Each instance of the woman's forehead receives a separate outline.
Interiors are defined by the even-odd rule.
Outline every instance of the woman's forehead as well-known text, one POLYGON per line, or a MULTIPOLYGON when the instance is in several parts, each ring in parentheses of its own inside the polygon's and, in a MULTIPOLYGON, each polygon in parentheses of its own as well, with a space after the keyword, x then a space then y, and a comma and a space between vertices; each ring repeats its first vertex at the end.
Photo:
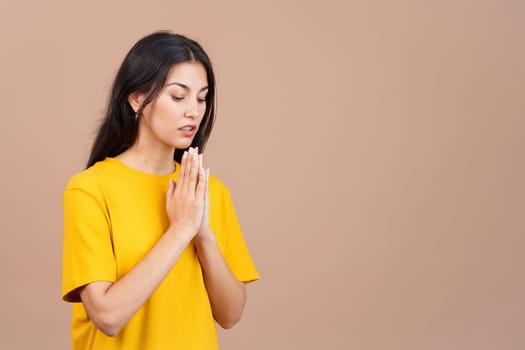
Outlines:
POLYGON ((201 90, 205 89, 208 85, 207 76, 206 71, 202 63, 198 62, 183 62, 174 65, 171 67, 166 80, 166 85, 175 85, 185 89, 196 90, 201 90))

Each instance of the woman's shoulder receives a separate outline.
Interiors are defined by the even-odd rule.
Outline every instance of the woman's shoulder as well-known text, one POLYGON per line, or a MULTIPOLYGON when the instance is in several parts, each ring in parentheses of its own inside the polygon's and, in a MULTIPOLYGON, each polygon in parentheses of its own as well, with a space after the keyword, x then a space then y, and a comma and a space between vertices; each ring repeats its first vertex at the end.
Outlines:
POLYGON ((222 181, 217 177, 210 174, 209 183, 209 189, 210 195, 213 201, 217 203, 217 201, 223 204, 228 203, 229 204, 232 200, 230 190, 228 186, 222 181))
POLYGON ((226 188, 226 187, 222 181, 219 178, 212 174, 210 174, 209 177, 209 187, 212 188, 220 188, 218 189, 226 188))
POLYGON ((229 192, 229 190, 227 186, 218 177, 211 174, 210 173, 208 185, 210 190, 210 191, 214 191, 222 193, 225 192, 229 192))
POLYGON ((107 168, 106 161, 100 161, 91 166, 90 167, 71 176, 68 181, 66 186, 66 190, 73 189, 78 189, 92 191, 100 187, 101 183, 104 182, 107 176, 107 168))

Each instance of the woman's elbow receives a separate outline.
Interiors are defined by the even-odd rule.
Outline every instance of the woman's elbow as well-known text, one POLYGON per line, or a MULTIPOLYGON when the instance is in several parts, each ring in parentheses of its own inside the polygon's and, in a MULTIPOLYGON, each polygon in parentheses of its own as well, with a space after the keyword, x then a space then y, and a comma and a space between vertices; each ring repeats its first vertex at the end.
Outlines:
POLYGON ((93 323, 101 332, 110 337, 114 337, 119 334, 123 327, 115 318, 111 313, 107 312, 99 312, 94 314, 91 320, 93 323))
POLYGON ((111 282, 103 281, 99 282, 90 283, 80 290, 80 297, 87 314, 91 321, 97 328, 99 330, 106 335, 112 337, 116 336, 121 331, 125 324, 122 319, 122 315, 119 315, 114 303, 109 300, 106 295, 108 290, 112 284, 111 282))
POLYGON ((225 314, 221 317, 217 317, 215 318, 218 324, 224 329, 230 329, 236 325, 240 320, 242 316, 242 309, 241 311, 231 312, 225 314))
POLYGON ((219 315, 214 315, 217 322, 223 329, 230 329, 238 323, 242 317, 246 301, 246 293, 244 287, 242 297, 239 297, 235 303, 229 307, 223 308, 219 311, 221 311, 219 315))
POLYGON ((233 320, 225 320, 217 321, 222 328, 225 329, 230 329, 237 324, 239 320, 235 320, 231 319, 233 320))

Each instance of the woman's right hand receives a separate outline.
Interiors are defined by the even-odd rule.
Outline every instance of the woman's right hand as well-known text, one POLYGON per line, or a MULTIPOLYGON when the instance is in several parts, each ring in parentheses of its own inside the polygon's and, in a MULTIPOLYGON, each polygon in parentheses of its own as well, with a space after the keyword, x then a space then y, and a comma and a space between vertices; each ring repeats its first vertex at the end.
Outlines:
POLYGON ((169 231, 177 235, 182 234, 187 235, 187 239, 191 240, 197 233, 202 222, 205 206, 205 171, 201 164, 197 149, 191 148, 182 156, 181 166, 177 182, 170 180, 169 188, 167 192, 166 205, 166 209, 170 225, 169 231))

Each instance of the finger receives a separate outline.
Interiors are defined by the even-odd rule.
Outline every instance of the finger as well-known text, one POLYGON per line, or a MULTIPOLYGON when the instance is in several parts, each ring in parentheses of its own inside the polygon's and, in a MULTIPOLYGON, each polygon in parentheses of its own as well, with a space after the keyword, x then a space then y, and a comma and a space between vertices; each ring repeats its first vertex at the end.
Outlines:
POLYGON ((194 151, 192 154, 191 167, 189 179, 189 189, 194 195, 195 193, 199 178, 199 164, 197 155, 194 151))
POLYGON ((205 200, 206 182, 206 177, 205 170, 201 167, 199 167, 199 179, 200 177, 201 181, 199 181, 197 185, 196 192, 197 198, 204 200, 205 200))
POLYGON ((203 169, 204 171, 204 177, 199 177, 199 181, 206 181, 206 174, 205 170, 203 166, 203 154, 199 154, 199 159, 198 157, 199 163, 199 169, 203 169))
POLYGON ((209 173, 210 173, 209 169, 210 168, 206 169, 205 173, 206 181, 206 196, 209 197, 209 173))
POLYGON ((206 171, 206 195, 207 205, 209 209, 210 204, 210 200, 209 183, 210 171, 209 167, 206 171))
POLYGON ((206 172, 207 172, 206 180, 207 178, 206 187, 206 195, 208 199, 208 208, 210 205, 210 172, 210 168, 208 168, 206 172))
POLYGON ((199 156, 199 161, 200 167, 199 165, 199 170, 202 170, 202 175, 200 172, 199 175, 199 183, 202 182, 204 183, 204 188, 205 192, 207 192, 208 186, 207 172, 202 165, 202 160, 203 156, 201 153, 199 156))
POLYGON ((177 181, 179 185, 178 187, 179 189, 180 190, 184 188, 185 172, 186 174, 187 168, 188 153, 186 150, 183 154, 181 162, 181 166, 178 177, 177 181))
POLYGON ((171 197, 171 195, 173 191, 173 183, 171 178, 169 181, 169 185, 166 195, 167 200, 169 200, 171 197))
POLYGON ((192 189, 191 182, 191 173, 193 165, 193 156, 194 158, 193 152, 193 148, 189 147, 186 160, 186 167, 184 175, 184 185, 183 192, 187 194, 191 193, 191 187, 192 189))
POLYGON ((192 157, 191 158, 192 152, 192 148, 190 147, 186 152, 186 160, 185 158, 186 164, 185 171, 183 174, 184 178, 185 177, 189 176, 189 171, 191 167, 191 163, 192 157))
POLYGON ((176 184, 171 178, 169 181, 169 187, 167 191, 166 198, 166 202, 167 204, 170 203, 174 193, 175 192, 176 184))

